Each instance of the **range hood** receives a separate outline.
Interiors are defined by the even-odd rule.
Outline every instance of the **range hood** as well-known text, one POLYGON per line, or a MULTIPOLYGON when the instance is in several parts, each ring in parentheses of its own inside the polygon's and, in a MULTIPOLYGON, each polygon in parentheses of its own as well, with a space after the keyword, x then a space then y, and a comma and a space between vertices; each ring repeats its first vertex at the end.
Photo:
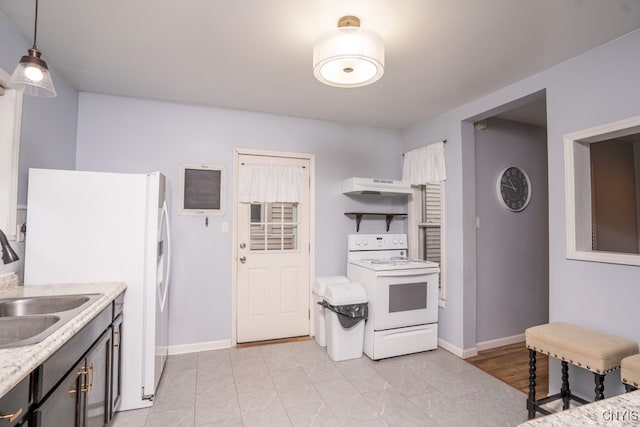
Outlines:
POLYGON ((411 186, 408 182, 384 179, 368 178, 352 177, 343 181, 342 188, 343 194, 370 194, 391 196, 412 194, 411 186))

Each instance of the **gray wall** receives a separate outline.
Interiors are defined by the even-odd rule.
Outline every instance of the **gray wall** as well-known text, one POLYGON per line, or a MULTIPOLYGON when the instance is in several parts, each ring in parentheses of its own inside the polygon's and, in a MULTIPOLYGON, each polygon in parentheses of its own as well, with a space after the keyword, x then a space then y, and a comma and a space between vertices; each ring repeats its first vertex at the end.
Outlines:
MULTIPOLYGON (((238 148, 314 153, 316 157, 315 264, 316 275, 346 274, 346 234, 355 233, 355 221, 343 213, 357 210, 406 212, 406 198, 352 197, 341 194, 341 181, 350 176, 380 177, 400 179, 401 175, 401 137, 400 132, 282 116, 82 93, 80 97, 80 108, 78 132, 77 169, 123 172, 143 172, 161 170, 173 184, 173 251, 171 299, 170 344, 177 345, 231 339, 232 251, 232 233, 221 233, 221 222, 228 222, 233 230, 233 149, 238 148), (179 163, 200 163, 225 166, 226 176, 225 200, 226 212, 223 217, 209 217, 209 228, 205 227, 203 218, 177 215, 177 192, 179 163)), ((384 232, 384 220, 363 219, 361 232, 384 232)), ((406 221, 393 220, 391 232, 403 232, 406 228, 406 221)))
POLYGON ((480 227, 477 231, 477 310, 476 339, 478 343, 520 335, 528 327, 548 322, 548 214, 546 128, 496 118, 487 120, 488 128, 475 131, 475 175, 476 211, 480 221, 480 227), (531 182, 531 199, 527 209, 517 213, 509 211, 499 199, 496 188, 496 181, 500 172, 510 166, 518 166, 528 174, 531 182))
MULTIPOLYGON (((476 342, 475 305, 476 283, 474 263, 476 259, 473 221, 475 216, 475 191, 469 188, 475 177, 473 165, 474 152, 473 135, 469 138, 469 122, 493 116, 506 104, 546 89, 547 103, 547 117, 549 204, 549 294, 550 320, 571 322, 635 340, 640 342, 636 302, 640 300, 639 269, 634 266, 567 260, 565 256, 565 206, 563 136, 567 133, 640 114, 640 88, 637 77, 640 73, 640 31, 636 31, 468 104, 407 129, 403 135, 405 151, 442 138, 447 138, 446 155, 449 178, 446 185, 447 307, 440 312, 440 337, 461 349, 473 349, 476 342)), ((581 369, 571 369, 576 392, 592 396, 592 378, 581 369)), ((621 392, 618 375, 607 375, 607 389, 612 392, 621 392)), ((554 361, 550 381, 552 390, 559 388, 558 366, 554 361)))
MULTIPOLYGON (((49 63, 54 84, 58 95, 54 98, 40 98, 25 96, 23 100, 23 106, 19 163, 18 205, 26 205, 28 168, 35 167, 74 169, 75 165, 75 157, 78 104, 78 91, 69 84, 64 77, 57 72, 54 65, 49 63)), ((11 75, 21 56, 25 55, 31 45, 17 30, 4 14, 0 13, 0 67, 11 75)), ((0 265, 0 275, 10 271, 22 272, 22 264, 15 263, 5 266, 0 265)), ((17 245, 18 251, 23 252, 23 245, 17 245)))

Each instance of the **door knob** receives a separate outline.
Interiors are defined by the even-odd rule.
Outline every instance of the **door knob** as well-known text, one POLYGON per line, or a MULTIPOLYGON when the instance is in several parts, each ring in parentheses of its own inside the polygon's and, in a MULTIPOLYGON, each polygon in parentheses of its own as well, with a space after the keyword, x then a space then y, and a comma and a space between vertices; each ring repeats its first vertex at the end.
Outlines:
POLYGON ((242 243, 239 245, 240 249, 242 249, 246 248, 246 243, 242 243))
POLYGON ((244 263, 242 264, 246 263, 246 256, 241 256, 239 259, 241 263, 244 263))

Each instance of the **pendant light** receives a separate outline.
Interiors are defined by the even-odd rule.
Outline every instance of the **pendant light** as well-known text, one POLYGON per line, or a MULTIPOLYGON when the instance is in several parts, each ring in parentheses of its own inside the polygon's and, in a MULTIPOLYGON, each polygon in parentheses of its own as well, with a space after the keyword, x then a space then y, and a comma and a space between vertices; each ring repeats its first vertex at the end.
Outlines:
POLYGON ((313 62, 314 76, 321 82, 330 86, 352 88, 372 84, 381 78, 384 72, 384 45, 382 37, 374 31, 360 27, 360 19, 355 16, 344 16, 339 19, 337 28, 322 35, 315 45, 313 53, 313 62))
POLYGON ((33 47, 28 50, 28 55, 22 56, 15 70, 10 79, 9 86, 15 89, 21 90, 27 95, 43 97, 56 97, 56 91, 46 62, 41 57, 41 53, 37 47, 38 0, 35 0, 35 17, 34 28, 33 47))

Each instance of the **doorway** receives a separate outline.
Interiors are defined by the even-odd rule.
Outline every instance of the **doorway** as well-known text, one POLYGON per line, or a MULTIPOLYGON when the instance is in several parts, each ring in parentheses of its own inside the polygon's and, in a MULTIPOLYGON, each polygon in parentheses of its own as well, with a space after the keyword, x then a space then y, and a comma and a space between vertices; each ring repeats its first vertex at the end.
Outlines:
POLYGON ((236 344, 309 335, 311 331, 310 318, 310 297, 312 265, 311 259, 312 195, 313 156, 302 154, 274 153, 238 151, 236 156, 235 229, 235 330, 236 344), (301 171, 301 183, 300 199, 294 202, 254 200, 241 203, 237 183, 242 168, 263 166, 289 171, 294 170, 301 171))
POLYGON ((476 239, 476 350, 482 351, 523 341, 525 328, 549 322, 549 259, 547 138, 546 121, 546 98, 542 96, 515 108, 507 107, 500 113, 474 123, 475 157, 476 239))

